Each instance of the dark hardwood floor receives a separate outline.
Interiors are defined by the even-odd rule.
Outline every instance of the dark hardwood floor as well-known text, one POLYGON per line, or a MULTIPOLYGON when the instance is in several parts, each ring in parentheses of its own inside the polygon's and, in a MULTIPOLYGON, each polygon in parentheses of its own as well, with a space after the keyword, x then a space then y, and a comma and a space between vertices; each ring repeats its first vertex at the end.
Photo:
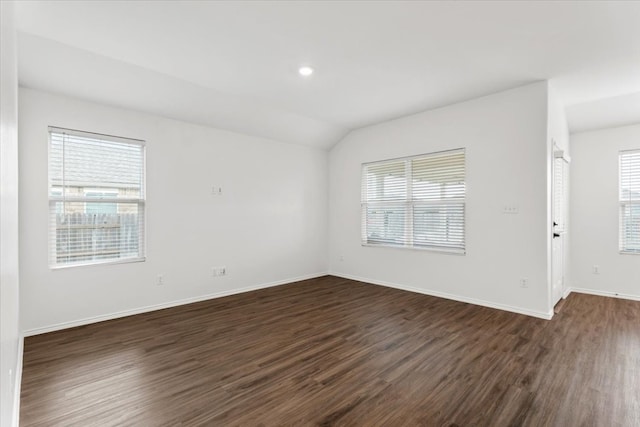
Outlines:
POLYGON ((640 302, 576 294, 571 295, 553 320, 549 321, 328 276, 322 278, 26 338, 21 401, 21 426, 211 426, 340 425, 373 426, 640 426, 640 302))

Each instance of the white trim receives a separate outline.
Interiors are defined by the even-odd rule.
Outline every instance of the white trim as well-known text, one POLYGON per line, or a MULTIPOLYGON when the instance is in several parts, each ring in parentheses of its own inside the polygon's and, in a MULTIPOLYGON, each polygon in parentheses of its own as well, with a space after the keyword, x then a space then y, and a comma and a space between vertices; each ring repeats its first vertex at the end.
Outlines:
POLYGON ((335 276, 358 281, 397 289, 447 299, 501 310, 548 320, 552 318, 554 314, 553 309, 546 313, 492 302, 437 291, 429 290, 382 281, 359 277, 332 271, 328 274, 335 276))
POLYGON ((396 244, 378 243, 368 243, 362 242, 361 245, 363 247, 378 247, 417 251, 439 253, 443 254, 460 255, 466 255, 466 249, 453 248, 449 249, 445 247, 432 246, 415 246, 413 245, 409 246, 396 244))
POLYGON ((568 292, 573 292, 592 295, 617 298, 635 301, 640 301, 640 295, 635 295, 605 291, 597 290, 582 288, 578 288, 572 287, 568 292))
POLYGON ((571 294, 572 290, 572 288, 570 287, 566 288, 565 288, 563 292, 562 298, 565 299, 571 294))
POLYGON ((49 270, 60 270, 69 268, 80 267, 99 266, 103 265, 116 264, 122 264, 142 262, 146 262, 146 256, 141 257, 117 258, 114 258, 103 260, 85 262, 83 261, 75 263, 59 264, 53 264, 49 266, 49 270))
POLYGON ((19 427, 20 402, 21 386, 23 366, 24 339, 24 335, 20 335, 18 340, 17 357, 14 378, 14 391, 13 410, 13 414, 12 427, 19 427))
POLYGON ((296 282, 321 277, 329 274, 325 271, 301 276, 237 289, 233 289, 210 294, 202 295, 164 303, 151 305, 133 309, 125 310, 113 313, 86 318, 22 331, 25 337, 42 334, 59 330, 90 324, 114 319, 178 306, 243 293, 282 285, 296 282))
POLYGON ((619 254, 622 255, 640 255, 640 252, 636 250, 635 251, 623 250, 619 250, 619 254))

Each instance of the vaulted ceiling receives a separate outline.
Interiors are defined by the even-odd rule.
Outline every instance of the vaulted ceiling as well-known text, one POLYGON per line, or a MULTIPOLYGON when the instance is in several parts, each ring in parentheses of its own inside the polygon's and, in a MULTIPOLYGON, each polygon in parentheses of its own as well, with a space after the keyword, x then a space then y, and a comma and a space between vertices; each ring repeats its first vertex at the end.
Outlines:
POLYGON ((640 2, 518 2, 490 1, 421 2, 383 1, 251 2, 163 1, 152 2, 64 1, 17 2, 19 69, 20 85, 277 140, 328 149, 352 129, 549 78, 568 109, 572 130, 594 127, 588 116, 601 118, 597 111, 620 111, 613 122, 640 121, 640 2), (296 71, 303 64, 315 67, 312 77, 302 78, 296 71))

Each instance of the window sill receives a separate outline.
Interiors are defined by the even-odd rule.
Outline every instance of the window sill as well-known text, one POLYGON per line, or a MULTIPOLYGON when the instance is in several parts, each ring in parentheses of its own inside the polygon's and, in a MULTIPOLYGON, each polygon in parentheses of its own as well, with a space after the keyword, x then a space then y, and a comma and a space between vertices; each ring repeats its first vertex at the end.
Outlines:
POLYGON ((49 266, 51 270, 58 270, 79 267, 97 266, 106 265, 121 264, 142 262, 146 261, 146 257, 136 257, 134 258, 128 258, 108 260, 101 261, 81 262, 77 263, 61 264, 60 265, 56 264, 49 266))
POLYGON ((449 249, 443 248, 421 247, 413 247, 398 245, 387 244, 365 243, 360 244, 364 247, 373 247, 388 248, 406 250, 424 252, 429 252, 446 254, 455 255, 466 255, 466 249, 449 249))
POLYGON ((621 250, 618 252, 622 255, 640 255, 640 251, 629 251, 621 250))

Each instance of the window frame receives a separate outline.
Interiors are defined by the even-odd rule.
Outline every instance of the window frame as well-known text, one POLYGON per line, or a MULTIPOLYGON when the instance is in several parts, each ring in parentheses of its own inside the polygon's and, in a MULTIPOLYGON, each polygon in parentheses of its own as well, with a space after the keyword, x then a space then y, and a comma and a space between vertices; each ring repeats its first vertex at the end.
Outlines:
MULTIPOLYGON (((50 270, 103 265, 133 263, 146 261, 147 224, 146 193, 146 141, 138 139, 52 126, 48 126, 48 155, 47 159, 48 173, 47 191, 49 220, 48 225, 48 262, 50 270), (139 197, 87 197, 87 190, 96 190, 95 184, 82 189, 82 196, 76 197, 67 197, 64 190, 61 195, 53 195, 54 190, 52 176, 52 140, 53 134, 65 134, 76 137, 139 146, 141 150, 141 182, 139 190, 139 197), (82 203, 84 213, 86 213, 86 203, 115 203, 117 208, 118 203, 129 204, 136 204, 140 216, 137 220, 138 224, 138 252, 136 256, 87 260, 83 260, 75 262, 58 262, 56 233, 58 229, 51 218, 52 209, 58 202, 66 203, 82 203)), ((63 183, 60 188, 63 189, 67 186, 63 183)), ((105 192, 113 192, 109 190, 105 192)))
MULTIPOLYGON (((628 248, 626 239, 623 239, 623 211, 628 207, 635 207, 640 211, 640 196, 636 198, 629 197, 626 201, 622 196, 623 192, 623 173, 622 168, 623 156, 628 155, 636 155, 640 156, 640 149, 631 149, 629 150, 620 150, 618 153, 618 245, 619 253, 625 255, 640 255, 640 247, 637 249, 630 249, 628 248)), ((637 232, 638 235, 632 239, 640 242, 640 228, 637 232)), ((640 161, 639 159, 637 169, 640 173, 640 161)))
MULTIPOLYGON (((467 205, 466 176, 467 168, 466 147, 444 150, 371 162, 362 163, 361 168, 361 247, 380 247, 441 253, 457 255, 465 255, 467 250, 466 229, 467 205), (434 200, 422 200, 413 198, 413 178, 412 161, 451 154, 452 155, 461 152, 463 156, 463 175, 464 193, 462 198, 442 198, 434 200), (462 220, 460 224, 462 228, 462 248, 434 245, 416 245, 414 232, 416 225, 414 208, 428 208, 429 205, 462 205, 462 220), (366 171, 369 166, 389 164, 404 162, 405 198, 400 200, 380 201, 366 201, 366 171), (404 207, 403 242, 396 244, 381 241, 377 242, 369 240, 367 226, 367 207, 372 206, 404 207)), ((449 230, 449 226, 444 229, 449 230)))

